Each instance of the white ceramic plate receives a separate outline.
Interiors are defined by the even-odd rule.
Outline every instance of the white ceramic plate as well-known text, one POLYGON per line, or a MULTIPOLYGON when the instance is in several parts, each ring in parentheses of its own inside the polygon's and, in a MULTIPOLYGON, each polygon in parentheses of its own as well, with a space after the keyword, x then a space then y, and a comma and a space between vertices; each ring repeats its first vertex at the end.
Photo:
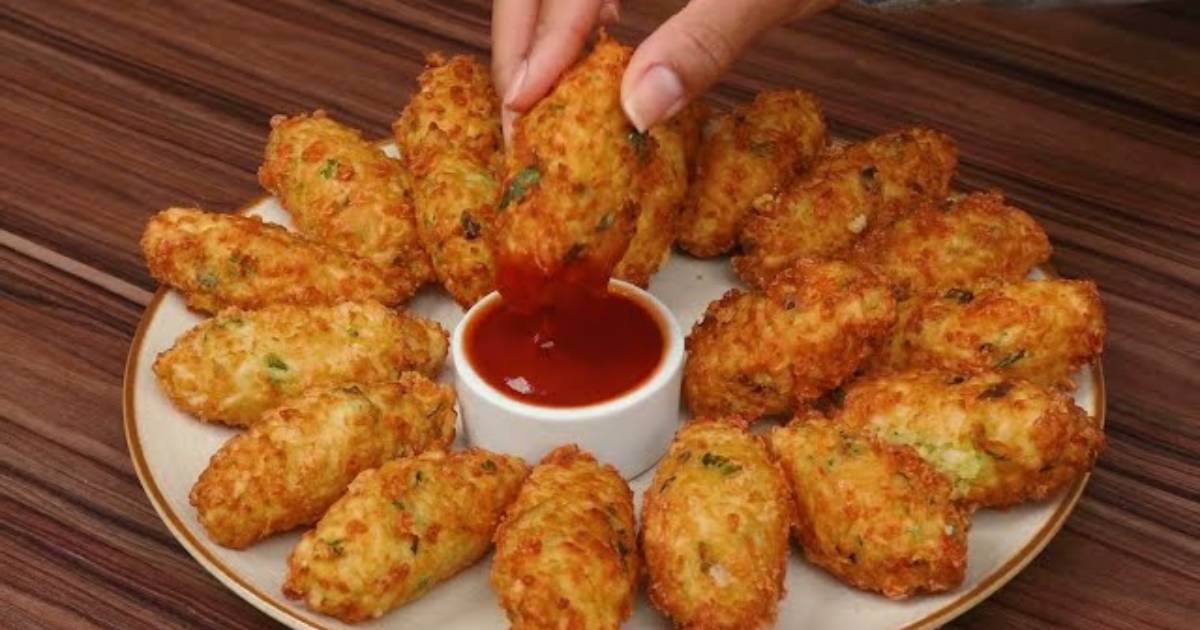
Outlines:
MULTIPOLYGON (((153 505, 176 538, 201 565, 244 599, 278 620, 294 628, 348 627, 298 606, 280 594, 288 555, 298 540, 299 532, 279 535, 243 551, 230 550, 208 541, 188 501, 189 490, 216 450, 236 431, 198 421, 173 407, 158 386, 151 368, 156 355, 170 347, 178 336, 200 321, 176 292, 160 289, 145 311, 129 352, 124 384, 124 419, 128 443, 136 471, 153 505)), ((1051 500, 1004 511, 983 511, 975 514, 970 534, 967 572, 965 582, 953 592, 896 602, 845 586, 803 560, 799 551, 791 553, 786 579, 787 596, 780 602, 777 625, 781 628, 926 628, 941 625, 983 600, 1027 565, 1059 530, 1084 488, 1086 477, 1051 500)), ((424 598, 358 628, 427 628, 476 630, 507 627, 505 617, 488 585, 489 556, 470 569, 431 590, 424 598)), ((708 303, 739 284, 725 259, 702 260, 676 255, 651 282, 650 291, 670 308, 686 332, 701 315, 708 303)), ((436 320, 452 331, 463 311, 440 290, 426 289, 410 302, 408 309, 436 320)), ((1098 366, 1077 373, 1076 402, 1101 423, 1104 407, 1103 377, 1098 366)), ((654 629, 671 627, 641 594, 627 629, 654 629)), ((244 211, 289 226, 288 216, 273 198, 262 198, 244 211)), ((632 482, 637 507, 653 475, 651 470, 632 482)), ((447 365, 441 380, 451 381, 454 365, 447 365)))

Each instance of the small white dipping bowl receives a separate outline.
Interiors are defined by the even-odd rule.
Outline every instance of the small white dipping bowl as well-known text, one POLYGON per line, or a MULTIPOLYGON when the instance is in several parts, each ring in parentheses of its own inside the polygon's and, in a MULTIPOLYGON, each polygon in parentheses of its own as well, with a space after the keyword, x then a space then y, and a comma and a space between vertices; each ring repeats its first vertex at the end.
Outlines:
POLYGON ((556 407, 535 405, 512 398, 487 383, 470 363, 465 347, 466 333, 472 321, 501 298, 498 292, 493 292, 473 305, 454 330, 451 341, 451 353, 456 377, 456 387, 467 441, 470 445, 519 456, 534 464, 550 451, 563 444, 574 443, 595 455, 599 461, 614 465, 626 479, 632 479, 652 467, 666 450, 678 425, 684 345, 682 332, 672 313, 655 297, 634 285, 618 280, 610 280, 610 287, 634 298, 653 314, 664 334, 664 355, 654 372, 639 386, 612 399, 580 407, 556 407))

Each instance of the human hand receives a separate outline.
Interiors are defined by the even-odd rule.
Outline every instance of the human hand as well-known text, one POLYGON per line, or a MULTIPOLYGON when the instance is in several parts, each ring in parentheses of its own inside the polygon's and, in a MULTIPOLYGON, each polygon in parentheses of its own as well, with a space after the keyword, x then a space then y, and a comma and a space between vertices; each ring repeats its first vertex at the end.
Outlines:
MULTIPOLYGON (((703 93, 759 34, 778 24, 807 17, 836 4, 839 0, 693 0, 659 27, 638 46, 622 79, 622 105, 631 122, 642 131, 679 111, 691 99, 703 93)), ((502 115, 506 138, 516 117, 529 109, 548 92, 561 73, 574 62, 594 28, 618 21, 619 0, 494 0, 492 20, 492 72, 497 91, 503 99, 502 115)))

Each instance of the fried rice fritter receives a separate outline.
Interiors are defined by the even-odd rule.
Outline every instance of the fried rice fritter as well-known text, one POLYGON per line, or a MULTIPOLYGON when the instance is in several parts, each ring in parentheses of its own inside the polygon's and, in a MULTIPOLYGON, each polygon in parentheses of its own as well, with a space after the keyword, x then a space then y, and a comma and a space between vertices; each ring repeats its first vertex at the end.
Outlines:
POLYGON ((800 90, 760 92, 753 101, 717 118, 701 144, 697 160, 695 181, 689 192, 682 212, 678 243, 684 250, 696 256, 711 257, 726 253, 734 246, 740 226, 757 198, 789 182, 796 173, 806 171, 826 145, 826 128, 820 105, 815 97, 800 90))
POLYGON ((312 307, 273 305, 254 311, 228 309, 201 323, 178 338, 172 348, 158 355, 153 368, 162 389, 177 407, 203 420, 247 427, 259 422, 263 413, 314 386, 392 381, 410 369, 434 377, 444 363, 448 344, 446 331, 437 323, 390 309, 376 302, 364 301, 312 307))
POLYGON ((797 536, 807 559, 848 584, 898 600, 920 593, 948 591, 963 582, 966 566, 969 510, 952 500, 950 482, 908 448, 891 446, 857 435, 830 421, 806 416, 769 433, 769 443, 793 489, 797 504, 797 536))
POLYGON ((846 386, 842 406, 834 417, 847 428, 870 434, 885 442, 912 447, 918 454, 951 480, 954 498, 979 507, 1002 507, 1046 498, 1087 473, 1105 442, 1102 429, 1062 392, 996 373, 961 374, 939 370, 916 370, 860 379, 846 386))
POLYGON ((190 492, 190 500, 210 538, 225 547, 242 548, 275 533, 316 522, 343 493, 359 472, 378 466, 393 458, 415 455, 428 449, 446 449, 455 437, 454 390, 414 372, 406 372, 397 381, 372 385, 344 385, 314 388, 264 414, 263 419, 249 430, 230 439, 214 456, 190 492))
POLYGON ((742 279, 752 286, 762 286, 797 259, 834 257, 844 253, 863 233, 885 228, 897 218, 923 203, 945 198, 957 163, 957 153, 953 140, 944 134, 919 127, 890 133, 830 153, 815 164, 809 173, 778 194, 763 201, 746 220, 740 236, 741 254, 733 258, 734 269, 742 279))
POLYGON ((649 580, 649 596, 654 605, 672 618, 679 628, 758 628, 774 621, 778 600, 783 596, 789 533, 795 515, 791 493, 780 470, 769 455, 762 438, 749 432, 744 419, 695 419, 679 430, 673 443, 656 470, 654 480, 644 496, 641 539, 649 580))
POLYGON ((417 234, 412 206, 408 202, 409 183, 403 167, 377 147, 363 139, 358 131, 337 122, 319 110, 310 115, 275 116, 258 177, 262 186, 276 196, 295 221, 298 231, 309 238, 369 260, 386 271, 389 282, 408 296, 433 277, 431 266, 417 234))
POLYGON ((763 293, 732 290, 709 306, 703 319, 695 325, 688 337, 683 389, 685 399, 694 415, 738 415, 753 418, 790 412, 798 404, 813 401, 848 378, 890 331, 895 319, 895 303, 887 284, 869 269, 838 261, 802 261, 776 278, 763 293))
POLYGON ((301 540, 289 558, 284 594, 303 603, 310 609, 350 623, 378 617, 426 594, 432 587, 474 564, 487 553, 497 524, 505 507, 514 499, 529 470, 522 459, 474 448, 458 452, 429 451, 415 457, 393 460, 358 475, 345 493, 301 540))
POLYGON ((1004 203, 1003 197, 995 193, 975 193, 934 204, 926 204, 913 213, 898 220, 887 230, 873 232, 857 244, 848 257, 852 261, 873 266, 892 283, 898 306, 897 326, 891 339, 871 361, 872 370, 896 369, 907 364, 902 335, 915 315, 926 302, 952 289, 970 287, 989 281, 1023 279, 1035 266, 1049 259, 1051 249, 1047 236, 1035 220, 1026 213, 1004 203))
POLYGON ((426 68, 418 78, 419 89, 393 126, 396 141, 412 179, 412 194, 418 232, 440 282, 464 309, 494 289, 495 275, 494 257, 486 238, 493 224, 499 195, 498 171, 500 167, 502 142, 498 101, 487 69, 472 56, 461 55, 448 59, 436 53, 427 56, 426 68))
POLYGON ((491 572, 491 583, 514 630, 616 630, 631 614, 639 572, 639 561, 631 490, 614 467, 600 464, 590 455, 572 444, 556 448, 534 468, 515 502, 507 510, 495 536, 496 550, 491 572))
POLYGON ((1028 380, 1040 385, 1072 390, 1076 387, 1071 375, 1082 366, 1094 362, 1102 352, 1105 334, 1104 311, 1096 284, 1091 281, 1046 279, 1002 283, 976 291, 965 288, 953 288, 919 308, 905 330, 901 331, 902 356, 910 367, 941 367, 953 371, 994 370, 1004 375, 1028 380))
POLYGON ((395 303, 405 297, 398 288, 390 284, 381 270, 371 263, 290 233, 281 226, 265 223, 260 218, 206 212, 197 209, 170 208, 155 215, 147 224, 140 243, 150 272, 155 279, 180 291, 190 308, 210 313, 229 307, 252 309, 278 303, 305 305, 329 304, 347 300, 373 299, 385 303, 395 303))
POLYGON ((626 252, 614 270, 614 276, 644 288, 648 285, 650 278, 668 260, 677 232, 679 210, 688 188, 689 175, 686 152, 687 146, 686 133, 698 133, 698 129, 689 129, 695 115, 688 109, 671 119, 648 130, 647 146, 639 154, 641 161, 636 176, 639 204, 635 233, 626 252))
POLYGON ((895 287, 899 299, 941 292, 954 287, 969 286, 980 279, 1018 280, 1024 278, 1032 268, 1050 259, 1051 248, 1047 235, 1038 223, 1024 211, 1005 204, 1003 196, 996 193, 973 193, 960 198, 924 205, 911 214, 898 220, 887 230, 873 232, 860 242, 850 256, 854 261, 875 266, 895 287))
POLYGON ((494 233, 499 287, 508 305, 528 311, 543 305, 569 303, 578 295, 606 291, 611 273, 625 253, 636 228, 638 213, 636 176, 641 152, 648 151, 654 139, 634 131, 620 106, 620 83, 632 50, 602 33, 593 51, 565 72, 551 92, 515 122, 494 233))

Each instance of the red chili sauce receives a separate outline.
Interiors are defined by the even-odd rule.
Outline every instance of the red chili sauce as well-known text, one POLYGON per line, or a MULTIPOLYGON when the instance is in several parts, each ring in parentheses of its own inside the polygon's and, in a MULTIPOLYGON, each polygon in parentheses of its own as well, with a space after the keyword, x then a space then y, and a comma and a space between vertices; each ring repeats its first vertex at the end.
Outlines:
POLYGON ((637 387, 652 375, 662 360, 666 344, 664 327, 638 298, 615 289, 568 310, 552 307, 525 313, 506 307, 502 300, 493 301, 473 319, 465 333, 465 347, 468 360, 482 379, 507 396, 531 404, 554 407, 582 406, 608 400, 637 387))

